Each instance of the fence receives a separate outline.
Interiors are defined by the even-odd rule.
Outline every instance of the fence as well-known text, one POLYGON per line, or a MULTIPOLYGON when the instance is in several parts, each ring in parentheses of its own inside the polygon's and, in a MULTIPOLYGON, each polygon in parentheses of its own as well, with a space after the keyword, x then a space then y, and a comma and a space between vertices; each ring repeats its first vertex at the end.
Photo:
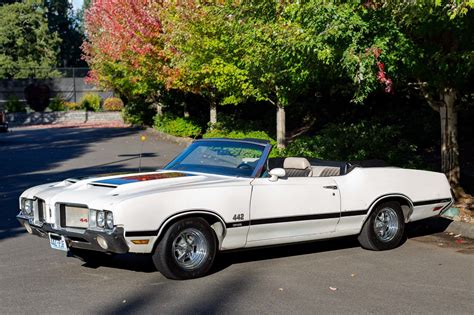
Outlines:
MULTIPOLYGON (((22 102, 26 102, 25 97, 25 89, 30 85, 34 83, 40 83, 48 86, 50 91, 50 98, 57 96, 69 102, 76 102, 80 101, 84 94, 91 93, 95 93, 100 95, 102 99, 113 96, 114 95, 113 91, 105 91, 87 83, 84 80, 89 70, 88 68, 56 68, 52 69, 48 69, 50 74, 51 78, 41 79, 37 78, 19 79, 0 79, 0 105, 4 104, 14 97, 22 102)), ((38 69, 38 73, 44 73, 45 69, 38 69)), ((31 73, 35 73, 34 69, 29 69, 31 73)))

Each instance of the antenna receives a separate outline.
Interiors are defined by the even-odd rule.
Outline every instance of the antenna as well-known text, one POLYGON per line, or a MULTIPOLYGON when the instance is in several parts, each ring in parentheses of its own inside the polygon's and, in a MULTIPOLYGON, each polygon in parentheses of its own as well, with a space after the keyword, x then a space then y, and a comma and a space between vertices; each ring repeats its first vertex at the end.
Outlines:
POLYGON ((141 172, 141 164, 143 149, 144 143, 146 139, 146 136, 145 135, 141 135, 140 139, 141 141, 141 147, 139 157, 139 167, 138 172, 141 172))

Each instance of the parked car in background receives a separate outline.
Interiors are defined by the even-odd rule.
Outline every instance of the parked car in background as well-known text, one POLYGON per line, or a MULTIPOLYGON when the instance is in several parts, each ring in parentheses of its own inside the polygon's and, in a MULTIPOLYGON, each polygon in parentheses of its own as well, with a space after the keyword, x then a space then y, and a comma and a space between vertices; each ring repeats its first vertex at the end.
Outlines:
POLYGON ((48 238, 52 248, 76 254, 81 250, 115 253, 150 253, 158 270, 169 279, 189 279, 205 275, 211 267, 217 252, 235 249, 284 244, 353 235, 357 236, 362 247, 372 250, 389 250, 402 244, 405 223, 438 215, 453 203, 448 181, 443 173, 388 167, 363 167, 346 162, 311 160, 302 157, 268 158, 272 147, 267 141, 254 139, 202 139, 194 142, 161 171, 81 179, 71 178, 60 182, 45 184, 28 189, 20 197, 20 211, 17 218, 29 233, 48 238))
POLYGON ((0 132, 7 132, 8 130, 8 124, 6 114, 1 104, 0 105, 0 132))

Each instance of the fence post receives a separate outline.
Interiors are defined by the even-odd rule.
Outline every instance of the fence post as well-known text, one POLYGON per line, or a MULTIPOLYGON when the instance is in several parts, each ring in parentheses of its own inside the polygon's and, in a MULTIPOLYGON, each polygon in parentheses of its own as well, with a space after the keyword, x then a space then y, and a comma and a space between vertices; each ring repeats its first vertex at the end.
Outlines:
POLYGON ((73 76, 73 86, 74 100, 75 104, 77 102, 76 97, 76 89, 75 74, 75 67, 72 68, 73 76))

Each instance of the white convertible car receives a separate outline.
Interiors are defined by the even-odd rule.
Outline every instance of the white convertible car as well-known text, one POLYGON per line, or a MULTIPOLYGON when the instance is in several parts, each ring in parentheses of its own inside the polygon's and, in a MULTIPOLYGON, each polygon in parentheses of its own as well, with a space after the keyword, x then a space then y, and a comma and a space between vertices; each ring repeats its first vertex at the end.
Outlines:
POLYGON ((348 163, 306 159, 301 157, 269 158, 271 146, 266 140, 205 139, 194 142, 161 171, 81 179, 70 179, 38 186, 26 190, 20 197, 20 212, 17 217, 29 233, 48 238, 52 248, 67 251, 73 255, 80 252, 130 253, 151 253, 157 269, 166 277, 176 279, 189 279, 205 275, 211 267, 217 252, 221 251, 332 238, 357 234, 362 247, 373 250, 392 249, 401 243, 406 223, 438 215, 453 202, 449 184, 444 174, 432 172, 389 167, 362 167, 348 163))

